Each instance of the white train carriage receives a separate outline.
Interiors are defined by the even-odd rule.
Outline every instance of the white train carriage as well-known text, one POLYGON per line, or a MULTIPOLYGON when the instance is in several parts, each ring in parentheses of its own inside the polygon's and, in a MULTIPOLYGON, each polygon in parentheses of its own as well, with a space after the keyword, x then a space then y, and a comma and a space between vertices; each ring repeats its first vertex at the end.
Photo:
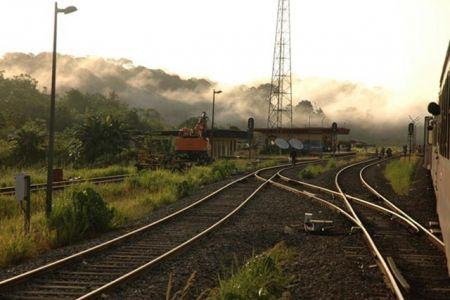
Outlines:
POLYGON ((446 245, 447 266, 450 273, 450 78, 449 74, 450 68, 450 42, 445 60, 440 80, 439 104, 433 102, 428 105, 428 111, 434 116, 425 118, 425 125, 426 132, 424 149, 425 153, 424 165, 430 170, 432 178, 437 201, 437 211, 444 241, 446 245))

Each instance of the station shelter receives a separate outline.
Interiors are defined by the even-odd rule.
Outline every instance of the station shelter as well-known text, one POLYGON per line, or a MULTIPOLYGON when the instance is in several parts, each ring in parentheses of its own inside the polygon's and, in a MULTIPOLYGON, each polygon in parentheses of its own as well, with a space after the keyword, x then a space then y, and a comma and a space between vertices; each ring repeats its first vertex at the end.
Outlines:
MULTIPOLYGON (((235 130, 231 130, 215 129, 212 135, 210 141, 210 156, 212 152, 214 158, 223 158, 232 157, 236 156, 236 153, 247 146, 248 140, 248 135, 246 131, 235 130)), ((211 137, 211 132, 208 130, 206 134, 211 137)))
MULTIPOLYGON (((331 127, 306 127, 302 128, 296 127, 290 128, 254 128, 254 141, 258 144, 260 149, 269 147, 274 145, 277 138, 281 138, 287 141, 294 139, 299 140, 303 145, 303 152, 322 152, 331 151, 332 135, 332 131, 331 127)), ((337 143, 342 136, 350 134, 350 129, 339 127, 337 129, 337 143)))

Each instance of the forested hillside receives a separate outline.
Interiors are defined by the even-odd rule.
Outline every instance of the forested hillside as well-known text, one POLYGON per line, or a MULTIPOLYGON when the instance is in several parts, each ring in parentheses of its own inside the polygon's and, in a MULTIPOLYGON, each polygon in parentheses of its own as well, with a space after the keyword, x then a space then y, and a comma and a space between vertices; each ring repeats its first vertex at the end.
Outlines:
MULTIPOLYGON (((129 156, 130 143, 137 136, 149 131, 163 129, 165 125, 160 115, 155 109, 131 108, 121 100, 116 93, 112 92, 106 95, 98 93, 83 93, 76 89, 72 89, 58 95, 56 118, 56 158, 59 163, 66 164, 84 164, 109 162, 129 156)), ((2 166, 39 164, 44 161, 47 142, 47 123, 49 112, 49 95, 44 91, 38 89, 36 80, 27 75, 23 75, 7 78, 0 72, 0 159, 2 166)))

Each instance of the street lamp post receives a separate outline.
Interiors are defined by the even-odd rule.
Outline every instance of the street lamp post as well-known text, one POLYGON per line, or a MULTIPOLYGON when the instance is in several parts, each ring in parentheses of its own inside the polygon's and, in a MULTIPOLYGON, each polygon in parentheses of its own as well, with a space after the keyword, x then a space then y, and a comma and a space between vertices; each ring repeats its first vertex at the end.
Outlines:
POLYGON ((55 100, 56 96, 55 92, 56 86, 56 58, 57 52, 56 48, 57 44, 57 17, 59 13, 69 14, 76 11, 78 9, 72 5, 63 9, 59 9, 55 1, 54 20, 54 26, 53 47, 52 66, 51 89, 49 131, 48 155, 47 158, 48 162, 47 175, 46 198, 46 214, 47 218, 49 217, 52 209, 52 202, 53 180, 53 163, 54 147, 55 125, 55 100))
POLYGON ((213 160, 214 156, 214 152, 213 139, 214 125, 215 107, 215 95, 218 94, 222 93, 222 91, 221 90, 215 91, 217 90, 213 89, 213 99, 212 112, 211 129, 210 139, 211 151, 211 157, 213 160))

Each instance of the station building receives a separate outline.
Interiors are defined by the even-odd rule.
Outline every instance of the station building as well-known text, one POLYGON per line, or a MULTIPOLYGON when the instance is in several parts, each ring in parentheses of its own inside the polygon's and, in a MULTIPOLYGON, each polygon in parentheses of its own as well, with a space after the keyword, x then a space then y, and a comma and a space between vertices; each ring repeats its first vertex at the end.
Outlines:
MULTIPOLYGON (((211 141, 210 146, 213 150, 212 152, 210 148, 210 154, 213 153, 213 158, 223 158, 236 156, 236 153, 247 145, 248 141, 248 134, 246 131, 234 130, 229 130, 215 129, 211 141)), ((209 137, 210 135, 210 130, 206 130, 209 137)))
MULTIPOLYGON (((287 141, 291 139, 296 139, 302 142, 305 152, 312 152, 331 151, 332 131, 331 127, 312 127, 298 128, 292 127, 294 128, 254 128, 254 140, 260 149, 269 147, 275 143, 275 139, 282 138, 287 141)), ((348 135, 350 133, 350 129, 339 127, 337 129, 337 142, 339 143, 340 138, 344 135, 348 135)))

